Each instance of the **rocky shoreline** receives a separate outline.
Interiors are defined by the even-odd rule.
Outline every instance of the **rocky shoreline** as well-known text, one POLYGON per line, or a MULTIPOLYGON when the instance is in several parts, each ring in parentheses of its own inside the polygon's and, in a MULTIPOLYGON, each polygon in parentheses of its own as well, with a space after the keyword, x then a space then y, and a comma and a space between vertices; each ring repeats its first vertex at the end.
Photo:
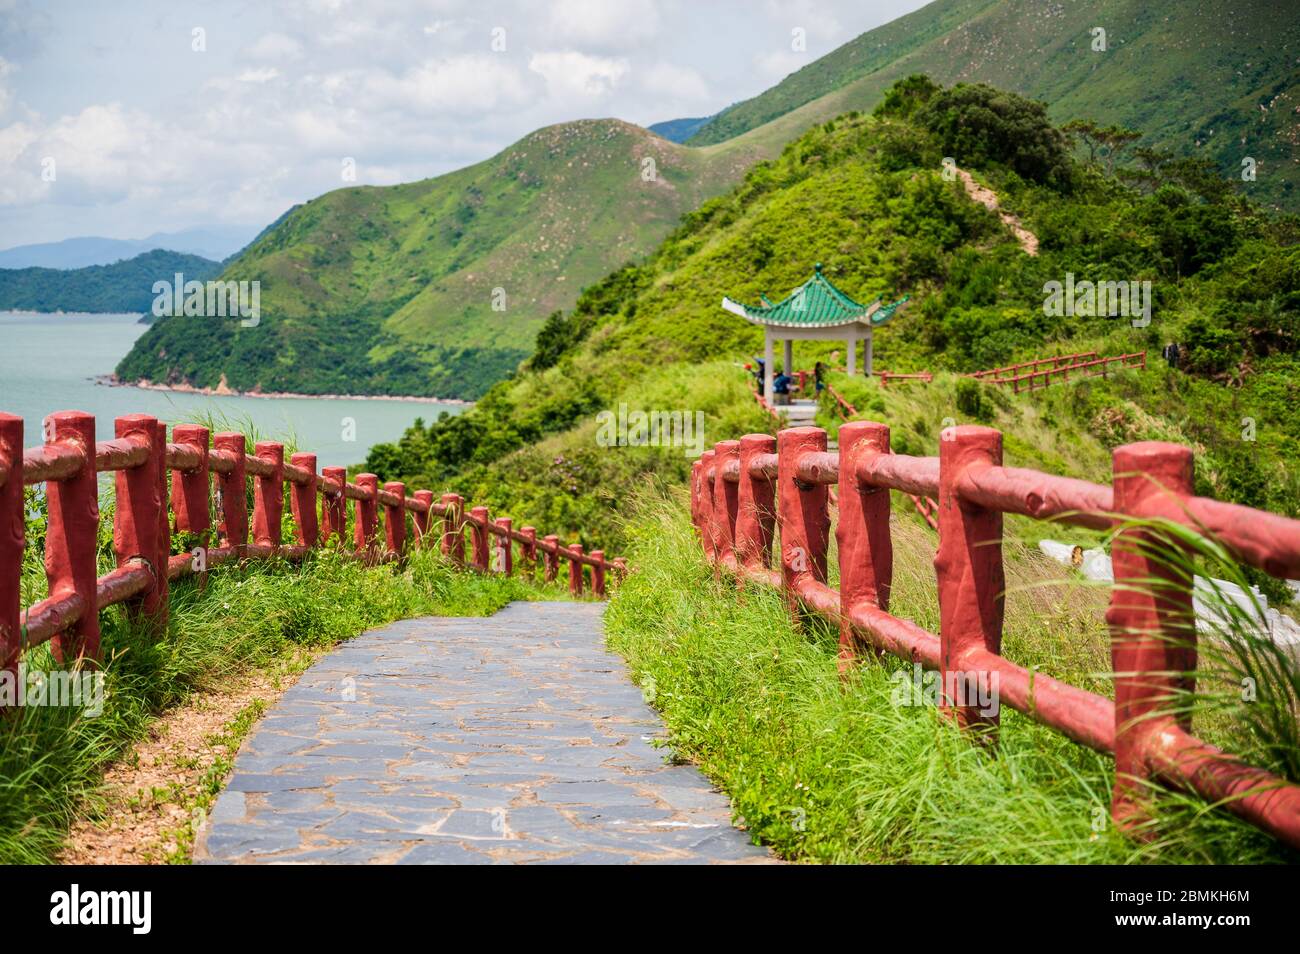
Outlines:
POLYGON ((310 399, 397 401, 417 403, 472 406, 473 402, 459 399, 400 395, 311 394, 291 392, 239 391, 228 387, 224 380, 215 388, 198 387, 186 384, 169 385, 159 384, 143 379, 136 381, 123 381, 112 375, 104 375, 95 379, 97 384, 113 387, 131 387, 149 390, 219 397, 310 399))

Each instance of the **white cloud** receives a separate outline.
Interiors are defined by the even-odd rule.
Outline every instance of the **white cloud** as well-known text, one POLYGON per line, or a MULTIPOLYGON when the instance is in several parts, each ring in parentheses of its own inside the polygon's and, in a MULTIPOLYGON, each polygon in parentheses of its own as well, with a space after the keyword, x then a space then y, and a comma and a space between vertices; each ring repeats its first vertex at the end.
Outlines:
POLYGON ((12 98, 12 92, 6 78, 17 71, 18 67, 4 58, 0 56, 0 116, 5 113, 12 98))
POLYGON ((611 92, 629 71, 629 65, 627 59, 592 56, 572 51, 536 53, 529 59, 529 69, 543 77, 551 94, 556 96, 601 97, 611 92))
POLYGON ((303 54, 302 44, 297 40, 282 33, 268 33, 261 36, 249 49, 248 53, 253 59, 272 61, 290 61, 300 59, 303 54))
POLYGON ((652 65, 639 76, 647 91, 679 101, 687 102, 704 103, 710 99, 710 92, 707 83, 697 70, 665 62, 659 62, 652 65))
POLYGON ((258 84, 265 83, 280 76, 279 70, 273 67, 253 69, 243 71, 237 78, 239 82, 258 84))
POLYGON ((774 50, 754 56, 753 62, 759 73, 770 80, 777 81, 809 64, 814 59, 806 53, 798 53, 787 50, 774 50))
POLYGON ((359 105, 369 108, 385 108, 447 114, 481 113, 488 110, 521 105, 532 98, 526 82, 516 67, 504 57, 491 54, 471 54, 424 62, 398 76, 383 70, 362 70, 347 76, 326 78, 325 85, 337 96, 360 97, 359 105))
POLYGON ((629 49, 657 35, 662 21, 655 0, 620 0, 613 2, 606 0, 554 0, 549 5, 549 22, 558 39, 581 45, 590 45, 605 49, 629 49))

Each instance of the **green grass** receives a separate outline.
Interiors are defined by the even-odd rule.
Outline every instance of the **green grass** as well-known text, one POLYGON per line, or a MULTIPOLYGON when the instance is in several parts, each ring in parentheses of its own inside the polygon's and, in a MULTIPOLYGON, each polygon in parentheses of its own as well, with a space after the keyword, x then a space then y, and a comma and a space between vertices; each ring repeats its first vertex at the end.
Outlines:
MULTIPOLYGON (((369 568, 325 551, 298 565, 259 561, 220 567, 209 574, 205 589, 192 579, 172 585, 170 626, 156 641, 128 622, 120 606, 103 612, 106 694, 103 713, 92 718, 71 707, 21 708, 0 721, 0 863, 43 863, 53 859, 83 799, 93 796, 104 769, 144 736, 156 715, 231 672, 265 666, 306 647, 323 648, 393 620, 420 615, 489 615, 514 599, 563 598, 559 589, 536 587, 516 577, 483 576, 452 569, 433 552, 415 552, 406 564, 369 568)), ((24 655, 29 670, 57 668, 44 645, 24 655)))
MULTIPOLYGON (((815 619, 793 625, 777 592, 752 586, 738 596, 731 580, 714 581, 685 518, 681 501, 644 503, 630 533, 635 571, 615 595, 606 616, 609 645, 628 659, 635 678, 668 723, 673 753, 695 763, 727 792, 752 835, 791 860, 830 863, 1266 863, 1298 860, 1294 854, 1230 815, 1176 794, 1160 795, 1150 840, 1133 840, 1112 829, 1107 816, 1114 763, 1011 711, 1004 711, 999 745, 994 749, 973 745, 928 705, 900 705, 899 679, 911 672, 899 661, 864 659, 846 686, 836 673, 837 632, 815 619)), ((1105 628, 1097 621, 1098 592, 1047 569, 1034 553, 1012 549, 1008 557, 1010 593, 1004 653, 1023 664, 1104 692, 1105 628)), ((931 539, 900 521, 895 533, 896 582, 891 611, 935 629, 931 539)))

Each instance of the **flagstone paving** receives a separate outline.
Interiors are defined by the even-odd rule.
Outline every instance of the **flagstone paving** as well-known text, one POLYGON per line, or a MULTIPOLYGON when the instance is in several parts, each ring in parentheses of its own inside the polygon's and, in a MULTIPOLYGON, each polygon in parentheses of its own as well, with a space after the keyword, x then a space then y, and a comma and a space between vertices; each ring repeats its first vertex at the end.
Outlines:
POLYGON ((554 863, 762 863, 773 858, 730 824, 730 803, 692 766, 670 764, 654 741, 663 737, 662 723, 631 681, 621 659, 603 648, 600 603, 516 603, 489 618, 423 618, 398 622, 352 639, 311 667, 264 718, 238 754, 231 777, 198 836, 194 860, 212 863, 378 863, 433 864, 554 863))

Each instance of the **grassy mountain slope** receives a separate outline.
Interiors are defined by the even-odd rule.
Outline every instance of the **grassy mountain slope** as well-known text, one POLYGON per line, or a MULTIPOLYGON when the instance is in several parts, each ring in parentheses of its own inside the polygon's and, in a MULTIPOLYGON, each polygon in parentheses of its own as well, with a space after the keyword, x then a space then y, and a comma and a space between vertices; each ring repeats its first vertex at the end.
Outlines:
POLYGON ((186 280, 206 280, 215 276, 221 269, 220 263, 194 255, 156 249, 113 264, 71 269, 36 267, 17 269, 0 269, 0 310, 25 310, 41 312, 150 313, 154 298, 153 285, 157 280, 172 282, 176 273, 183 273, 186 280))
POLYGON ((775 146, 759 135, 705 150, 688 149, 619 120, 571 122, 539 130, 483 163, 430 180, 388 187, 352 187, 331 192, 294 210, 229 265, 225 278, 261 281, 262 320, 256 328, 241 328, 238 322, 190 318, 166 319, 144 336, 118 368, 120 377, 215 386, 225 374, 228 385, 239 390, 288 390, 302 392, 409 393, 471 398, 508 373, 529 353, 533 335, 549 312, 572 305, 582 287, 653 248, 689 209, 730 187, 750 164, 775 146))
MULTIPOLYGON (((848 116, 811 129, 729 194, 704 204, 643 264, 620 270, 587 290, 572 313, 543 330, 530 371, 496 387, 466 415, 411 429, 399 444, 376 447, 365 466, 387 478, 451 484, 476 499, 616 549, 626 498, 639 485, 683 481, 691 460, 682 447, 604 447, 597 441, 597 412, 619 407, 703 412, 707 444, 773 425, 756 410, 741 363, 761 347, 758 331, 719 307, 724 294, 743 300, 786 294, 820 259, 830 279, 857 299, 909 293, 914 302, 876 335, 876 368, 960 372, 1053 353, 1148 351, 1150 369, 1017 397, 942 373, 933 385, 881 388, 860 378, 836 381, 865 416, 891 423, 899 451, 932 455, 945 420, 988 422, 1005 431, 1008 463, 1099 480, 1108 479, 1110 447, 1142 438, 1175 440, 1195 447, 1200 491, 1289 514, 1300 512, 1300 476, 1288 463, 1300 457, 1300 425, 1292 412, 1300 369, 1300 228, 1294 218, 1273 222, 1229 192, 1220 194, 1187 170, 1171 169, 1161 189, 1135 188, 1075 161, 1032 104, 989 91, 986 97, 1011 117, 984 132, 982 164, 973 170, 1041 239, 1041 253, 1030 258, 991 213, 942 176, 940 161, 950 147, 944 124, 953 93, 931 94, 922 106, 900 99, 880 116, 848 116), (1044 285, 1069 273, 1079 280, 1150 280, 1155 296, 1151 326, 1136 329, 1124 318, 1044 315, 1044 285), (1027 142, 1052 143, 1069 176, 1053 187, 1014 172, 1027 142), (1184 344, 1188 359, 1175 371, 1159 360, 1160 347, 1171 340, 1184 344)), ((799 343, 795 366, 809 368, 839 345, 799 343)))
POLYGON ((1084 3, 1042 3, 1035 0, 942 0, 858 37, 756 97, 723 111, 687 142, 701 145, 717 143, 797 111, 800 128, 849 110, 873 108, 884 88, 908 74, 925 73, 941 83, 982 82, 1048 102, 1050 115, 1059 122, 1080 118, 1129 126, 1145 133, 1143 144, 1212 159, 1225 175, 1240 176, 1242 157, 1251 156, 1260 164, 1250 194, 1293 211, 1299 209, 1300 79, 1300 21, 1272 0, 1253 0, 1227 5, 1201 0, 1156 5, 1137 0, 1094 0, 1084 3), (1093 52, 1092 28, 1106 29, 1107 51, 1093 52))

